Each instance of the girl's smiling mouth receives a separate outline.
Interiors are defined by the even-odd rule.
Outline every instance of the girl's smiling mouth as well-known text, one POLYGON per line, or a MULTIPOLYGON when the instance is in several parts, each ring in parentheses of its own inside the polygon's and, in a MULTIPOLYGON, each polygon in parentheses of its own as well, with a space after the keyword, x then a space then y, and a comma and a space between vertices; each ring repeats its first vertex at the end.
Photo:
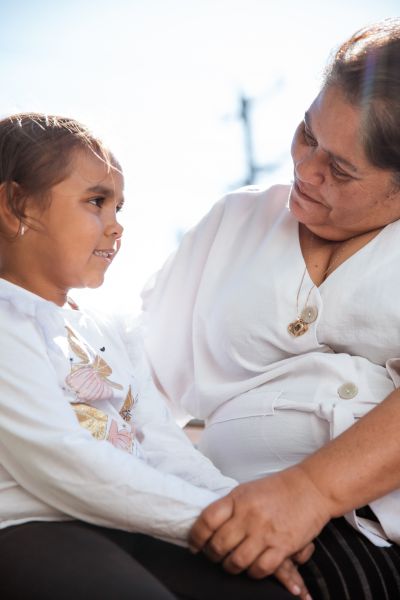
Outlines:
POLYGON ((98 250, 94 250, 93 254, 96 256, 103 258, 110 262, 113 258, 116 252, 114 249, 108 249, 106 250, 100 249, 98 250))

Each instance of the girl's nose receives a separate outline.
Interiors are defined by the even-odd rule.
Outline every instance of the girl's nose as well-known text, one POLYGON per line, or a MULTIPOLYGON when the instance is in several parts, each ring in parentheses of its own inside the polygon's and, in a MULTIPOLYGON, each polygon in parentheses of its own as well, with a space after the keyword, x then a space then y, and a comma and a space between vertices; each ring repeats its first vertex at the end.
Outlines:
POLYGON ((111 236, 115 237, 115 239, 121 238, 124 230, 123 226, 115 219, 114 223, 110 224, 108 228, 107 234, 111 236))

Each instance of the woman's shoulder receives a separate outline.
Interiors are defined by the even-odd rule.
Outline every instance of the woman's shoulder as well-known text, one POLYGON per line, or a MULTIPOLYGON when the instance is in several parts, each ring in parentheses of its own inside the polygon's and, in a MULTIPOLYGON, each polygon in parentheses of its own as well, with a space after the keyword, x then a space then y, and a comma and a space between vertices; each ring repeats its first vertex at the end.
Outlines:
POLYGON ((231 235, 236 229, 241 230, 256 227, 269 227, 271 223, 279 219, 283 212, 287 212, 287 206, 290 189, 290 185, 275 185, 268 188, 263 188, 255 186, 250 186, 233 191, 226 195, 220 202, 219 219, 211 217, 211 221, 217 222, 217 233, 221 234, 227 231, 231 235))
POLYGON ((267 188, 252 185, 240 188, 226 195, 224 201, 227 210, 240 214, 257 211, 282 210, 287 204, 290 189, 290 185, 282 185, 278 184, 267 188))

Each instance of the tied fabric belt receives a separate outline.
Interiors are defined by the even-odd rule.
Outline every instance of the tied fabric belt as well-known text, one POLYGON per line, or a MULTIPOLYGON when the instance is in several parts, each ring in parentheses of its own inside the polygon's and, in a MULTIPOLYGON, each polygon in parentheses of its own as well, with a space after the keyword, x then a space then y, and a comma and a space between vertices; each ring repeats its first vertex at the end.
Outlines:
MULTIPOLYGON (((263 416, 273 416, 276 410, 291 410, 312 413, 330 423, 330 438, 333 439, 354 424, 355 420, 367 414, 374 406, 378 404, 380 400, 373 400, 361 402, 355 399, 349 400, 337 398, 327 398, 321 401, 310 399, 307 395, 279 390, 261 389, 255 389, 229 400, 216 409, 206 420, 207 426, 216 423, 241 418, 263 416)), ((378 396, 371 392, 371 396, 378 396)))
MULTIPOLYGON (((367 414, 375 405, 379 404, 379 399, 364 402, 336 398, 327 398, 322 401, 309 400, 307 395, 268 389, 257 388, 224 403, 214 411, 206 421, 206 426, 231 420, 249 417, 273 417, 276 410, 288 410, 312 413, 330 423, 330 439, 335 438, 354 424, 355 420, 367 414)), ((345 515, 346 520, 356 529, 377 546, 386 547, 392 545, 387 541, 387 537, 379 522, 357 514, 353 511, 345 515)), ((382 389, 379 394, 371 390, 370 396, 377 398, 382 397, 382 389)))

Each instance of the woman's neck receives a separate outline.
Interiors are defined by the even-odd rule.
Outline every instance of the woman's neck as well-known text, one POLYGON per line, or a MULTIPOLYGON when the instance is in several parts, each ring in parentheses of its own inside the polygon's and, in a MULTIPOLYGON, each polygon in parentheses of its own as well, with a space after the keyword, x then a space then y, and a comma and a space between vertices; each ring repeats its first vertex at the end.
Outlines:
POLYGON ((299 241, 305 263, 309 274, 314 284, 318 286, 342 264, 376 237, 382 231, 383 227, 359 234, 342 241, 334 241, 325 239, 318 236, 311 232, 304 224, 299 224, 299 241))

